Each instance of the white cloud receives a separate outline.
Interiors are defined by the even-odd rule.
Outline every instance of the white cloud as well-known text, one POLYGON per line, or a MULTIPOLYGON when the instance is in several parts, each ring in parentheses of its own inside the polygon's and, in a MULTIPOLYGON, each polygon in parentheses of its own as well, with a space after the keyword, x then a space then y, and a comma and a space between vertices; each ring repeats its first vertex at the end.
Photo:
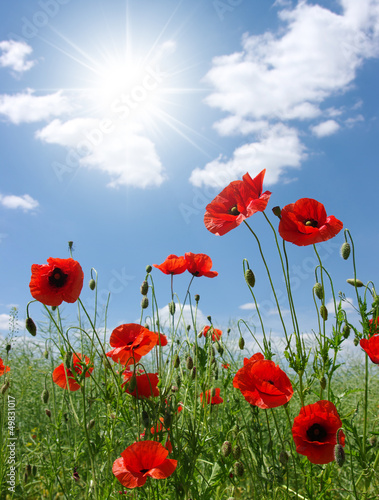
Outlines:
POLYGON ((35 61, 26 60, 28 56, 32 53, 32 48, 26 43, 13 40, 5 40, 0 42, 0 67, 9 67, 18 74, 20 74, 30 69, 35 65, 35 61))
MULTIPOLYGON (((171 317, 169 310, 169 306, 167 305, 162 308, 160 308, 158 312, 160 323, 165 326, 170 325, 171 317)), ((184 328, 183 317, 186 325, 192 325, 192 319, 191 308, 188 304, 183 307, 182 315, 180 321, 184 328)), ((199 332, 205 325, 209 324, 209 323, 203 312, 199 309, 197 309, 196 323, 199 332)), ((175 320, 175 325, 179 321, 180 313, 179 305, 176 303, 176 310, 174 318, 175 320)))
POLYGON ((256 310, 256 307, 255 303, 245 303, 247 304, 240 305, 239 308, 243 310, 256 310))
POLYGON ((317 125, 311 127, 312 133, 318 137, 320 138, 322 137, 329 136, 335 133, 340 129, 340 125, 334 120, 328 120, 323 122, 322 122, 317 125))
POLYGON ((129 127, 121 122, 103 121, 93 118, 76 118, 65 122, 56 119, 36 133, 36 137, 45 142, 57 144, 71 148, 72 156, 77 158, 80 165, 89 169, 96 170, 107 173, 111 179, 108 186, 117 187, 122 185, 143 188, 161 185, 165 178, 165 173, 153 142, 142 134, 142 127, 136 125, 129 127))
POLYGON ((6 94, 0 95, 0 114, 5 115, 13 124, 28 123, 45 120, 54 116, 58 116, 69 111, 71 107, 67 98, 59 91, 55 93, 39 96, 33 95, 34 91, 28 88, 25 92, 12 95, 6 94))
POLYGON ((239 177, 247 172, 254 178, 262 169, 266 168, 265 185, 275 184, 278 180, 284 169, 289 167, 296 168, 300 168, 301 160, 305 157, 304 147, 300 141, 296 129, 288 127, 282 124, 276 124, 264 132, 259 141, 243 145, 235 150, 231 159, 220 157, 208 163, 203 169, 197 167, 191 174, 190 181, 193 185, 199 187, 203 185, 208 185, 222 187, 239 177))
POLYGON ((22 196, 10 195, 5 196, 0 194, 0 205, 6 208, 11 209, 21 209, 26 212, 36 209, 39 205, 38 201, 32 198, 30 195, 26 194, 22 196))
MULTIPOLYGON (((4 313, 0 314, 0 331, 4 333, 9 333, 10 323, 10 315, 8 314, 4 313)), ((19 320, 15 323, 15 328, 22 331, 24 330, 24 323, 19 320)))

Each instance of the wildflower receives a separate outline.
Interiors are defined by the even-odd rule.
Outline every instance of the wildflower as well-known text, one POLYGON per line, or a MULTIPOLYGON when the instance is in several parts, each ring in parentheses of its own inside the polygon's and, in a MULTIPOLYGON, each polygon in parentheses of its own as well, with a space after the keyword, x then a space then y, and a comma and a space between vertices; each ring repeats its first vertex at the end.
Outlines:
POLYGON ((73 372, 75 372, 76 376, 80 376, 83 372, 82 360, 84 361, 86 366, 85 377, 89 377, 93 370, 93 366, 90 366, 90 359, 86 356, 79 353, 74 353, 72 356, 72 365, 70 369, 65 367, 64 363, 61 363, 53 372, 53 382, 62 388, 71 391, 76 391, 80 389, 81 385, 77 382, 73 372))
POLYGON ((126 365, 134 364, 139 361, 141 357, 145 355, 153 349, 153 347, 160 343, 162 346, 167 345, 167 338, 163 335, 153 332, 138 324, 131 323, 121 325, 113 330, 110 339, 110 344, 114 349, 105 354, 116 362, 126 365))
POLYGON ((171 253, 161 265, 153 264, 153 266, 157 268, 163 272, 163 273, 168 274, 175 275, 184 273, 187 269, 187 264, 184 256, 179 257, 171 253))
POLYGON ((286 205, 281 212, 281 219, 279 225, 279 232, 282 238, 299 246, 304 246, 313 244, 328 240, 338 234, 343 227, 343 223, 333 216, 327 217, 324 205, 315 200, 308 198, 302 198, 292 204, 286 205))
POLYGON ((71 258, 66 259, 52 258, 47 259, 48 265, 43 265, 33 264, 31 268, 32 273, 31 280, 29 285, 32 296, 39 301, 48 306, 58 306, 64 301, 69 303, 73 303, 78 299, 82 289, 84 276, 82 269, 79 263, 71 258))
POLYGON ((366 352, 370 359, 374 364, 379 364, 379 334, 374 334, 376 335, 372 335, 369 339, 361 339, 360 341, 360 345, 362 349, 366 352))
POLYGON ((1 376, 5 373, 6 373, 10 371, 10 367, 8 366, 5 367, 2 359, 0 357, 0 376, 1 376))
POLYGON ((155 397, 159 395, 159 390, 157 386, 159 381, 157 373, 151 373, 135 374, 135 379, 136 383, 134 388, 128 387, 128 382, 133 378, 133 373, 129 370, 125 370, 123 373, 123 377, 125 381, 122 385, 122 387, 126 387, 125 391, 138 399, 144 399, 149 398, 153 396, 155 397))
MULTIPOLYGON (((214 392, 214 394, 213 395, 211 390, 209 390, 205 391, 205 395, 204 400, 205 398, 208 405, 210 403, 212 405, 223 403, 223 400, 220 396, 220 388, 216 388, 214 392)), ((202 394, 201 392, 200 397, 201 402, 203 402, 203 392, 202 394)))
POLYGON ((148 476, 157 479, 164 479, 170 476, 175 470, 177 466, 177 460, 167 458, 169 451, 156 441, 145 440, 145 441, 136 442, 127 448, 121 453, 121 457, 116 460, 113 465, 112 471, 118 480, 124 487, 129 488, 140 487, 144 485, 148 476))
POLYGON ((202 331, 203 336, 206 338, 209 331, 211 334, 212 341, 219 341, 222 335, 222 331, 218 329, 216 329, 212 326, 205 326, 202 331))
MULTIPOLYGON (((302 407, 298 416, 294 419, 294 423, 292 429, 293 438, 296 446, 296 451, 300 454, 305 455, 311 463, 318 464, 327 464, 335 459, 334 452, 337 441, 337 431, 343 426, 334 404, 326 400, 322 400, 312 404, 302 407)), ((345 443, 345 436, 342 430, 339 433, 339 441, 343 447, 345 443)))
POLYGON ((242 181, 238 180, 232 182, 217 195, 211 203, 207 205, 204 217, 204 222, 207 229, 214 234, 222 236, 242 223, 247 218, 257 212, 264 211, 270 198, 271 192, 267 191, 262 193, 263 180, 266 171, 264 168, 253 180, 247 172, 243 177, 242 181))
POLYGON ((205 276, 206 277, 212 278, 217 276, 219 272, 211 271, 212 266, 212 262, 211 258, 207 255, 202 253, 198 254, 193 253, 189 252, 185 253, 185 257, 187 265, 187 270, 192 274, 197 277, 205 276))
POLYGON ((236 374, 233 381, 233 386, 240 390, 247 402, 262 409, 273 408, 283 405, 289 401, 293 394, 292 384, 286 374, 273 361, 263 359, 262 353, 258 353, 249 360, 244 361, 244 365, 236 374))

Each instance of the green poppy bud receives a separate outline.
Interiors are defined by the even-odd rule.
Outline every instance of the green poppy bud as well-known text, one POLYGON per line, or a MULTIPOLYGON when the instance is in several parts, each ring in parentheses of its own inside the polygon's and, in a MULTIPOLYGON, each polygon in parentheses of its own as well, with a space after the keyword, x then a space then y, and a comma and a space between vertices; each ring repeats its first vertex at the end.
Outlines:
POLYGON ((48 359, 49 353, 47 349, 44 351, 44 358, 47 359, 48 359))
POLYGON ((281 218, 281 210, 279 206, 276 206, 272 208, 272 211, 274 215, 280 218, 281 218))
POLYGON ((351 279, 347 279, 346 282, 351 285, 356 287, 359 288, 364 286, 364 284, 361 280, 357 279, 358 280, 351 279))
POLYGON ((133 374, 129 380, 128 385, 128 389, 132 394, 136 388, 137 384, 136 375, 134 371, 133 374))
POLYGON ((173 302, 172 300, 169 304, 169 311, 171 315, 174 315, 175 313, 176 308, 174 300, 173 302))
POLYGON ((321 305, 320 308, 320 315, 325 322, 328 318, 328 311, 326 307, 327 306, 321 305))
POLYGON ((11 349, 11 344, 7 344, 6 347, 6 351, 8 354, 11 349))
POLYGON ((146 271, 147 273, 151 273, 152 269, 152 266, 151 265, 147 265, 146 267, 146 271))
POLYGON ((51 306, 51 310, 54 311, 57 309, 57 306, 51 306))
POLYGON ((240 349, 243 350, 245 345, 245 341, 243 337, 241 336, 240 335, 239 342, 238 344, 240 349))
POLYGON ((96 420, 92 419, 87 423, 87 430, 91 430, 94 426, 95 425, 95 421, 96 420))
POLYGON ((208 316, 207 317, 208 321, 211 323, 212 323, 212 319, 210 315, 208 316))
POLYGON ((181 383, 181 379, 180 375, 177 375, 176 380, 176 384, 180 389, 181 383))
POLYGON ((347 324, 345 324, 342 331, 343 336, 346 340, 349 337, 350 333, 350 326, 347 324))
POLYGON ((46 389, 44 389, 41 395, 41 399, 44 404, 47 404, 49 400, 49 391, 46 389))
POLYGON ((196 378, 196 371, 197 373, 196 368, 196 366, 194 366, 192 370, 192 372, 191 376, 193 380, 196 378))
POLYGON ((216 348, 218 352, 222 357, 224 350, 224 349, 222 345, 220 344, 216 344, 216 348))
POLYGON ((359 343, 359 340, 356 336, 353 341, 353 342, 356 347, 359 343))
POLYGON ((237 477, 242 477, 244 473, 244 467, 242 463, 243 462, 235 462, 234 465, 234 472, 237 477))
POLYGON ((33 336, 35 336, 37 332, 37 328, 32 318, 28 317, 27 316, 25 323, 25 327, 29 333, 33 336))
POLYGON ((316 283, 313 288, 315 295, 321 300, 323 299, 324 295, 324 291, 321 283, 316 283))
POLYGON ((196 302, 198 303, 200 299, 200 295, 199 294, 195 294, 195 296, 194 297, 196 302))
POLYGON ((247 269, 245 272, 245 275, 244 275, 246 283, 252 288, 255 286, 255 276, 252 270, 251 269, 247 269))
POLYGON ((242 452, 241 448, 238 444, 234 446, 232 452, 233 456, 237 461, 241 456, 242 452))
POLYGON ((225 457, 229 456, 232 450, 232 446, 230 442, 229 441, 225 441, 222 445, 221 450, 222 455, 225 457))
POLYGON ((341 467, 342 467, 345 461, 345 454, 343 446, 341 444, 337 444, 334 448, 334 452, 335 460, 338 466, 341 467))
POLYGON ((147 280, 143 281, 140 287, 140 293, 145 296, 147 295, 149 286, 147 281, 145 281, 147 280))
POLYGON ((96 288, 96 283, 94 279, 92 277, 89 281, 89 287, 92 291, 93 290, 96 288))
POLYGON ((320 385, 323 390, 326 388, 326 378, 323 376, 320 380, 320 385))
POLYGON ((190 356, 189 355, 186 359, 186 366, 188 370, 192 370, 193 366, 194 366, 192 357, 190 356))
POLYGON ((149 304, 149 301, 147 297, 143 297, 142 301, 141 302, 141 308, 144 309, 148 308, 149 304))
POLYGON ((73 353, 69 351, 65 354, 64 359, 64 365, 66 369, 70 369, 72 366, 73 353))
POLYGON ((0 390, 0 392, 3 396, 6 393, 10 386, 10 383, 8 379, 2 386, 0 390))
POLYGON ((340 250, 342 258, 345 260, 347 260, 349 256, 351 251, 350 245, 348 242, 344 242, 340 250))
POLYGON ((374 435, 369 438, 369 442, 370 446, 375 447, 377 443, 377 437, 378 436, 374 435))
POLYGON ((176 353, 175 357, 174 358, 174 368, 179 368, 180 364, 180 358, 178 354, 176 353))

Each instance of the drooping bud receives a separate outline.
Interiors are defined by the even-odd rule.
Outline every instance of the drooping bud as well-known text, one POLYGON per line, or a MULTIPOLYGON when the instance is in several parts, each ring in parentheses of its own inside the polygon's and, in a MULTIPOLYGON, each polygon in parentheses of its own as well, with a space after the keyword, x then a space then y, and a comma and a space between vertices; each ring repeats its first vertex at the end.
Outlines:
POLYGON ((149 301, 147 297, 146 296, 144 297, 143 298, 141 302, 141 308, 144 309, 148 308, 149 304, 149 301))
POLYGON ((346 282, 351 285, 356 287, 359 288, 364 286, 364 284, 361 280, 357 279, 356 280, 352 279, 347 279, 346 282))
POLYGON ((176 384, 180 389, 181 383, 182 382, 181 379, 180 375, 177 375, 176 380, 176 384))
POLYGON ((197 335, 199 339, 203 336, 203 331, 200 331, 197 335))
POLYGON ((152 266, 151 265, 147 265, 146 267, 146 271, 147 273, 151 273, 152 269, 152 266))
POLYGON ((216 348, 219 354, 222 356, 224 352, 224 349, 222 345, 218 343, 216 344, 216 348))
POLYGON ((340 444, 336 444, 334 448, 334 454, 335 460, 338 466, 341 467, 342 467, 345 461, 345 454, 343 446, 340 444))
POLYGON ((328 311, 326 307, 327 306, 321 305, 320 308, 320 315, 325 322, 328 318, 328 311))
POLYGON ((180 364, 180 358, 178 354, 177 352, 174 358, 174 368, 178 368, 180 364))
POLYGON ((324 291, 321 283, 316 283, 313 287, 314 292, 317 297, 321 300, 324 298, 324 291))
POLYGON ((233 456, 237 461, 241 456, 242 451, 241 448, 238 444, 234 446, 232 452, 233 456))
POLYGON ((359 340, 356 336, 353 341, 353 342, 356 347, 359 343, 359 340))
POLYGON ((3 396, 6 393, 10 386, 10 383, 8 379, 1 387, 0 392, 3 396))
POLYGON ((192 372, 191 376, 193 380, 196 378, 196 366, 194 366, 192 370, 192 372))
POLYGON ((279 206, 276 206, 272 208, 272 211, 274 215, 280 218, 281 218, 281 210, 279 206))
POLYGON ((46 389, 44 389, 41 395, 41 399, 44 404, 47 404, 49 400, 49 391, 46 389))
POLYGON ((212 319, 210 315, 208 316, 207 317, 208 321, 211 323, 212 323, 212 319))
POLYGON ((245 275, 244 275, 246 283, 252 288, 255 286, 255 276, 252 270, 251 269, 247 269, 245 272, 245 275))
POLYGON ((244 467, 242 463, 242 462, 238 462, 240 461, 234 463, 234 472, 237 477, 242 477, 244 473, 244 467))
POLYGON ((222 445, 221 450, 222 455, 225 457, 229 456, 232 450, 232 446, 230 442, 229 441, 225 441, 222 445))
POLYGON ((169 310, 170 314, 174 316, 176 308, 174 300, 173 302, 172 300, 169 304, 169 310))
POLYGON ((45 413, 50 419, 51 417, 51 411, 49 409, 45 409, 45 413))
POLYGON ((27 316, 25 323, 25 327, 29 333, 33 336, 35 336, 37 332, 37 328, 32 318, 28 317, 27 316))
POLYGON ((195 294, 194 298, 197 303, 198 303, 200 299, 200 295, 199 294, 195 294))
POLYGON ((87 424, 87 430, 91 430, 94 427, 95 423, 95 419, 91 419, 87 424))
POLYGON ((346 323, 343 328, 342 333, 344 338, 347 339, 349 337, 350 333, 350 326, 346 323))
POLYGON ((192 370, 193 366, 194 366, 192 357, 190 356, 189 355, 186 359, 186 366, 188 370, 192 370))
POLYGON ((348 242, 344 242, 340 249, 341 255, 344 260, 347 260, 349 257, 351 250, 350 245, 348 242))
POLYGON ((240 335, 239 342, 238 344, 240 349, 243 350, 245 345, 245 341, 243 337, 241 336, 240 335))
POLYGON ((144 280, 141 285, 140 288, 140 293, 145 296, 147 295, 149 286, 147 281, 145 280, 144 280))
POLYGON ((137 384, 136 375, 134 371, 133 374, 129 380, 128 385, 128 389, 132 394, 136 388, 137 384))
POLYGON ((93 290, 96 288, 96 283, 94 279, 92 277, 89 281, 89 287, 92 291, 93 290))
POLYGON ((6 347, 6 351, 8 354, 11 349, 11 344, 7 344, 6 347))
POLYGON ((279 455, 279 460, 283 467, 285 467, 287 465, 289 458, 289 453, 284 450, 282 450, 279 455))
POLYGON ((320 385, 323 390, 326 388, 326 379, 324 375, 320 380, 320 385))
POLYGON ((50 352, 46 349, 45 348, 44 354, 44 358, 47 359, 48 359, 49 353, 50 352))

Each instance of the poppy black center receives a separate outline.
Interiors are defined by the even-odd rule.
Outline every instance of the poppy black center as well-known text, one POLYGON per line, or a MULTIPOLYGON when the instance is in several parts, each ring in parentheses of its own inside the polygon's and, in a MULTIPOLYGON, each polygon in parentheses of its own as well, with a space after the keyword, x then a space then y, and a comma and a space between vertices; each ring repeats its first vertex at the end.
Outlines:
POLYGON ((145 474, 147 472, 148 472, 149 469, 142 469, 141 468, 140 473, 145 474))
POLYGON ((48 279, 49 283, 52 287, 60 288, 64 286, 67 280, 69 274, 65 274, 60 268, 56 267, 57 268, 54 268, 48 279))
POLYGON ((307 219, 304 223, 306 226, 310 226, 315 228, 318 227, 318 222, 316 220, 312 219, 307 219))
POLYGON ((314 424, 306 431, 308 439, 311 441, 315 441, 322 442, 327 436, 327 431, 321 425, 316 423, 317 424, 314 424))
POLYGON ((267 381, 267 382, 272 385, 274 385, 274 382, 270 380, 267 381))
POLYGON ((233 206, 229 211, 229 213, 232 215, 238 216, 240 213, 237 208, 237 205, 233 206))

